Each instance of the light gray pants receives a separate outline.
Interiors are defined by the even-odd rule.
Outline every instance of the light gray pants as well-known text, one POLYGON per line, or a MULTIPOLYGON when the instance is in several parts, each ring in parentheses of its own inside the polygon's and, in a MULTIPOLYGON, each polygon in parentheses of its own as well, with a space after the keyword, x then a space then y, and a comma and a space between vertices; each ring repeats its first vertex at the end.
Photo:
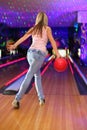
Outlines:
POLYGON ((17 94, 16 93, 16 97, 15 97, 18 102, 21 98, 22 98, 30 84, 31 81, 34 75, 35 81, 35 86, 39 100, 42 99, 44 99, 43 88, 42 87, 41 78, 40 69, 44 61, 46 54, 38 50, 34 49, 31 50, 30 48, 27 53, 27 60, 28 60, 30 67, 29 65, 29 69, 23 81, 17 94))

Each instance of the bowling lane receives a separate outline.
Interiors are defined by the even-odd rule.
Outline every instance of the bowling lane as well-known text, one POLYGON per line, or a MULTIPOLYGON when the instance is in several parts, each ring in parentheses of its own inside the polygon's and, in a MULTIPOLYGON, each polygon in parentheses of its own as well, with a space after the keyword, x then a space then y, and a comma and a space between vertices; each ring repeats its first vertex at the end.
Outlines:
MULTIPOLYGON (((68 95, 66 96, 71 95, 79 95, 79 91, 75 80, 74 76, 71 72, 69 66, 66 71, 62 72, 58 72, 54 70, 53 65, 53 63, 44 74, 42 77, 42 82, 45 95, 68 95)), ((30 94, 35 94, 36 92, 35 93, 35 89, 33 86, 33 88, 30 92, 30 94)))
MULTIPOLYGON (((6 83, 5 86, 1 91, 1 93, 9 95, 13 95, 17 93, 19 89, 21 84, 24 79, 26 73, 25 73, 20 76, 17 77, 19 78, 15 78, 17 79, 13 81, 13 80, 9 82, 6 83), (14 83, 14 81, 15 81, 15 82, 14 83)), ((41 71, 41 75, 43 75, 49 66, 52 62, 53 60, 53 56, 49 56, 51 57, 47 56, 42 66, 41 71)), ((34 84, 34 79, 32 78, 31 82, 26 92, 26 93, 31 89, 34 84)), ((27 70, 26 71, 27 73, 27 70)))
MULTIPOLYGON (((63 72, 59 72, 55 71, 55 69, 53 67, 53 62, 48 68, 44 74, 42 76, 42 82, 45 95, 79 95, 78 87, 77 86, 76 82, 74 78, 74 76, 71 72, 69 67, 63 72)), ((23 76, 16 81, 10 85, 9 86, 5 91, 6 94, 6 91, 8 95, 8 90, 10 93, 12 89, 14 91, 14 95, 16 91, 17 92, 25 76, 25 75, 23 76)), ((28 90, 32 90, 28 93, 32 94, 36 94, 36 92, 35 87, 32 87, 32 83, 34 82, 32 82, 29 87, 28 90)))
MULTIPOLYGON (((6 83, 11 80, 18 75, 23 72, 27 70, 29 66, 29 65, 25 57, 24 58, 20 58, 19 61, 13 61, 16 63, 12 63, 10 64, 9 62, 5 64, 9 64, 7 65, 3 64, 3 65, 0 66, 0 88, 2 88, 5 84, 6 83), (4 65, 4 68, 3 66, 4 65)), ((50 55, 46 55, 48 56, 46 57, 43 65, 44 67, 45 65, 48 61, 50 57, 50 55)))
POLYGON ((61 130, 65 129, 70 130, 72 127, 72 130, 76 130, 83 127, 84 126, 87 128, 86 122, 82 121, 83 115, 85 120, 86 119, 87 119, 85 115, 87 115, 86 109, 87 107, 85 98, 80 96, 77 87, 74 77, 71 72, 69 68, 67 68, 67 70, 65 72, 59 73, 54 70, 53 65, 50 65, 47 70, 42 77, 43 88, 44 90, 46 101, 45 105, 40 107, 38 103, 38 99, 36 94, 35 87, 32 87, 31 91, 25 95, 21 101, 21 106, 19 110, 13 110, 11 104, 14 98, 14 96, 12 96, 4 95, 0 94, 0 106, 1 106, 0 110, 1 116, 2 114, 0 121, 1 125, 0 126, 1 129, 5 129, 7 125, 7 129, 11 129, 10 128, 13 130, 17 128, 20 130, 28 129, 33 130, 35 130, 37 127, 37 130, 45 130, 43 129, 52 130, 61 130), (80 127, 77 126, 78 122, 82 122, 80 126, 80 127), (85 111, 84 109, 85 107, 85 111), (3 122, 4 120, 4 124, 3 122))
POLYGON ((0 88, 2 88, 6 82, 7 82, 16 76, 21 73, 29 67, 29 66, 26 59, 25 59, 23 60, 22 60, 13 64, 6 66, 2 68, 0 68, 0 88))
POLYGON ((21 54, 14 54, 16 55, 11 55, 5 56, 1 58, 0 59, 0 65, 3 64, 7 63, 8 62, 16 60, 14 59, 19 59, 23 57, 23 55, 21 54))
MULTIPOLYGON (((21 71, 21 74, 17 75, 17 73, 14 78, 13 78, 7 82, 5 83, 4 81, 4 87, 2 87, 2 89, 0 91, 2 93, 11 95, 17 93, 17 92, 19 89, 20 85, 24 78, 27 71, 26 67, 25 68, 26 64, 27 63, 28 68, 29 66, 25 58, 24 62, 25 60, 26 62, 23 63, 25 64, 21 63, 24 67, 22 67, 26 69, 26 71, 25 69, 22 73, 21 71)), ((46 69, 52 61, 50 60, 52 60, 52 56, 50 56, 48 55, 45 59, 45 60, 41 69, 41 74, 43 74, 46 69)), ((33 78, 32 81, 30 85, 31 86, 32 86, 33 78)), ((30 89, 32 87, 29 87, 29 91, 30 89)))

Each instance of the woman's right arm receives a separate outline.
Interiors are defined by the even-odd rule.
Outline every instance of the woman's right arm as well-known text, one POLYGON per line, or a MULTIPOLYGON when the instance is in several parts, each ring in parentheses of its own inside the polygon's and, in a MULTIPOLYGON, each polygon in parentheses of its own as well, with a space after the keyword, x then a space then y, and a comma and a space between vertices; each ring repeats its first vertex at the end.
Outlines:
POLYGON ((54 51, 58 59, 60 56, 59 52, 57 48, 56 42, 53 37, 52 32, 50 27, 47 27, 47 33, 49 41, 50 41, 54 51))

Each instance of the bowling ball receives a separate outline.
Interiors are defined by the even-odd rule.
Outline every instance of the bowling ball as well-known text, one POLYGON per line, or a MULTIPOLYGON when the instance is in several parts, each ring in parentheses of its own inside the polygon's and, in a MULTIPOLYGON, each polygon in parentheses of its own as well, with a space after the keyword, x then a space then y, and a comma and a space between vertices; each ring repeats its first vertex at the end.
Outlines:
POLYGON ((58 72, 62 72, 66 70, 68 65, 66 59, 64 58, 56 58, 54 62, 54 69, 58 72))

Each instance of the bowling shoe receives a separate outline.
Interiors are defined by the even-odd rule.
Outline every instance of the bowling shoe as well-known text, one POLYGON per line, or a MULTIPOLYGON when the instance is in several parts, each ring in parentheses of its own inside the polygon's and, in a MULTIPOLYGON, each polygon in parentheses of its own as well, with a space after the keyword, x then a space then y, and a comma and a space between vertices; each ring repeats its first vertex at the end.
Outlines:
POLYGON ((20 104, 15 98, 12 103, 12 106, 16 109, 18 109, 20 106, 20 104))
POLYGON ((45 99, 40 99, 39 102, 40 107, 41 106, 45 104, 45 99))

